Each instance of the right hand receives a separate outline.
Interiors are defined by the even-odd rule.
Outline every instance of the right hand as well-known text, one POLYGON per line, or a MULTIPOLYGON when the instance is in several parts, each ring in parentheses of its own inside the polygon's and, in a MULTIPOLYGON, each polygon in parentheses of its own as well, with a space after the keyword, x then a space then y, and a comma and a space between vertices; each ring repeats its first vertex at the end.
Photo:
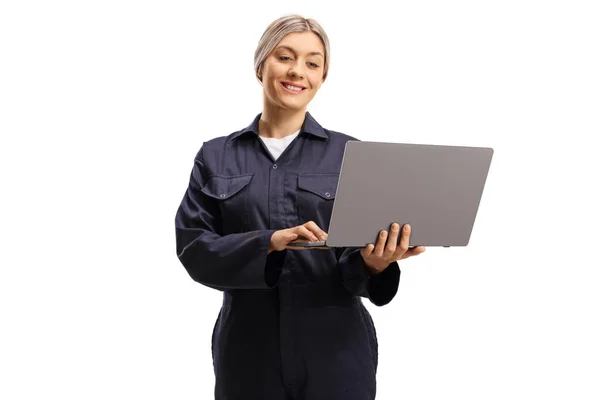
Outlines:
MULTIPOLYGON (((312 220, 304 224, 290 228, 276 231, 271 237, 268 253, 275 251, 281 251, 287 248, 294 249, 293 247, 286 247, 289 243, 300 238, 301 239, 305 239, 311 241, 325 241, 329 235, 321 229, 312 220)), ((306 248, 295 248, 298 249, 308 249, 306 248)), ((322 249, 320 246, 318 249, 322 249)))

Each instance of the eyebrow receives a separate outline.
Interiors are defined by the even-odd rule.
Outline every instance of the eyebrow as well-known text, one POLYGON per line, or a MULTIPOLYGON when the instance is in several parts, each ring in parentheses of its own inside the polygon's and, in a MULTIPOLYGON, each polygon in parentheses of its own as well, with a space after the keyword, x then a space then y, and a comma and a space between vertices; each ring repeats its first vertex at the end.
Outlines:
MULTIPOLYGON (((297 53, 293 49, 287 46, 280 46, 275 49, 277 50, 284 49, 288 50, 293 53, 297 53)), ((322 57, 324 58, 323 54, 319 52, 311 52, 307 54, 310 56, 317 55, 322 57)))

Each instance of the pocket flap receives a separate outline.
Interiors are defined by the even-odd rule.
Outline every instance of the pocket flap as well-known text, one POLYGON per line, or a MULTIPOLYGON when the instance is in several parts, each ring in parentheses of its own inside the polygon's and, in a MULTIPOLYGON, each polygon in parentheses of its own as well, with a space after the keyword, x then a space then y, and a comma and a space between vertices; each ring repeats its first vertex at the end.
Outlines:
POLYGON ((215 175, 209 178, 206 184, 201 191, 205 194, 213 198, 220 200, 226 200, 240 191, 249 184, 254 174, 244 174, 246 175, 230 176, 223 176, 215 175))
POLYGON ((339 178, 339 174, 300 174, 298 178, 298 184, 299 188, 313 193, 325 199, 331 200, 335 198, 336 191, 339 178))

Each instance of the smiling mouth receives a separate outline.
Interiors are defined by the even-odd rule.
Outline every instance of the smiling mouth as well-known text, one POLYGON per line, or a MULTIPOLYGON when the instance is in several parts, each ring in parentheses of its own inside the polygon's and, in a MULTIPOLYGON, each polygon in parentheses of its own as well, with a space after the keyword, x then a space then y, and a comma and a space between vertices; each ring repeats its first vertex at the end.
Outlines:
POLYGON ((296 86, 282 82, 281 81, 281 85, 289 92, 294 93, 300 93, 306 89, 306 88, 298 86, 296 86))

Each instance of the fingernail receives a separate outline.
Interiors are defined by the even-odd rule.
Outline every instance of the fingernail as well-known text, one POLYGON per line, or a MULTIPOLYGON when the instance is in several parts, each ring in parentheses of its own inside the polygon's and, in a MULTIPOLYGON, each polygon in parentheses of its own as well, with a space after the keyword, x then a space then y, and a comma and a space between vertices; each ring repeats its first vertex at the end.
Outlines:
POLYGON ((410 225, 405 225, 404 227, 404 231, 407 232, 410 230, 410 225))
POLYGON ((381 233, 381 237, 384 238, 385 237, 387 232, 386 231, 382 231, 381 233))
POLYGON ((396 231, 399 229, 399 225, 396 223, 395 222, 392 226, 392 228, 395 232, 396 231))

